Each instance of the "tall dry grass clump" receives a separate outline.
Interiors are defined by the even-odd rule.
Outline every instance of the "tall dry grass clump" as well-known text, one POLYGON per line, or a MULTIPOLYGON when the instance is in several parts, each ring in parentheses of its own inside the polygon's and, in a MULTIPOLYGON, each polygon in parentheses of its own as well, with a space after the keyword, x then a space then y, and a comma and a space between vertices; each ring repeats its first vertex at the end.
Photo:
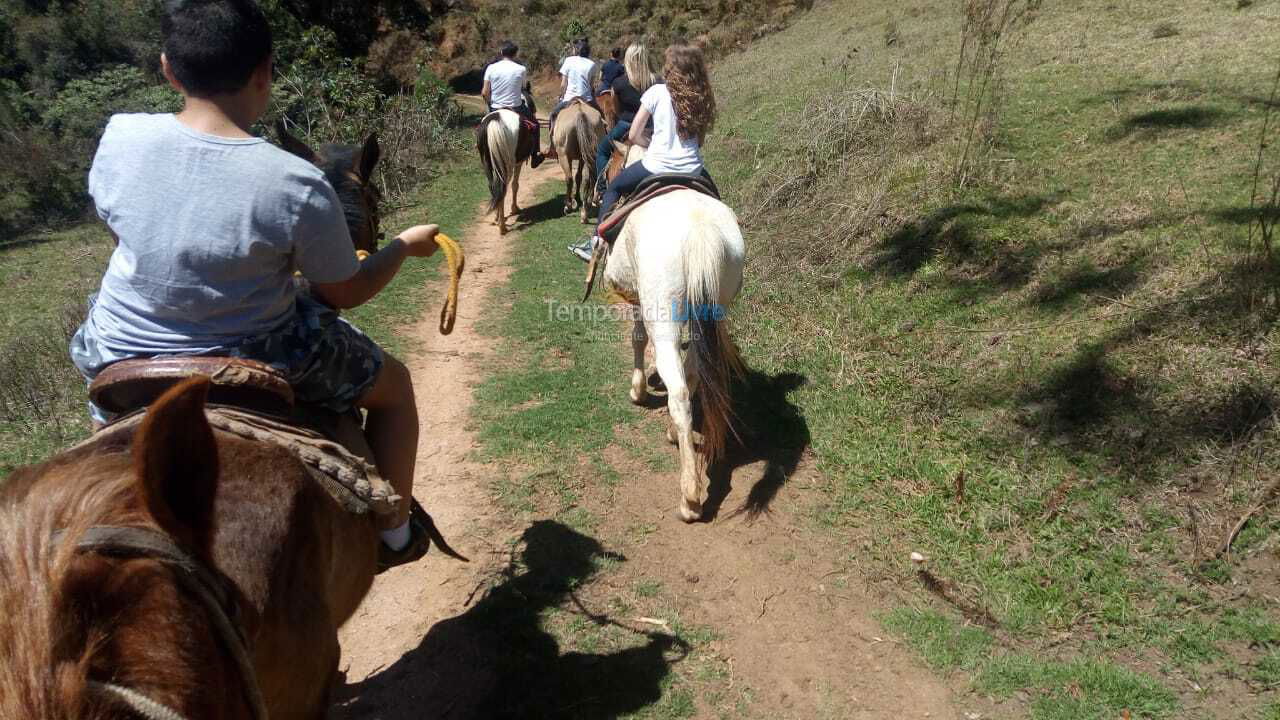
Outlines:
POLYGON ((1250 290, 1251 304, 1257 304, 1264 283, 1270 292, 1273 306, 1280 307, 1280 289, 1272 281, 1277 269, 1275 250, 1275 230, 1280 218, 1280 166, 1274 166, 1275 146, 1280 139, 1274 110, 1280 101, 1280 66, 1278 66, 1268 99, 1264 106, 1264 117, 1253 169, 1250 196, 1250 220, 1246 250, 1256 268, 1264 272, 1253 273, 1254 285, 1250 290))
POLYGON ((768 266, 780 270, 799 267, 815 271, 854 258, 862 239, 876 233, 904 214, 903 175, 917 177, 922 188, 930 185, 925 179, 939 169, 931 159, 931 149, 941 130, 935 99, 924 90, 899 91, 896 75, 887 88, 847 86, 811 98, 785 122, 796 129, 795 146, 771 172, 757 174, 749 185, 742 209, 747 225, 785 236, 789 228, 803 230, 806 242, 761 243, 759 252, 773 256, 768 266))
POLYGON ((6 434, 14 431, 28 437, 41 437, 55 443, 61 443, 77 437, 83 430, 86 420, 85 396, 83 380, 68 359, 68 342, 84 318, 85 312, 82 304, 67 305, 61 313, 26 328, 0 345, 0 426, 6 427, 6 434))
POLYGON ((1003 61, 1009 49, 1020 37, 1024 29, 1034 18, 1044 0, 961 0, 961 34, 959 51, 955 66, 951 102, 951 123, 957 128, 957 142, 951 175, 952 185, 963 189, 972 179, 975 161, 994 136, 1002 103, 1003 61))

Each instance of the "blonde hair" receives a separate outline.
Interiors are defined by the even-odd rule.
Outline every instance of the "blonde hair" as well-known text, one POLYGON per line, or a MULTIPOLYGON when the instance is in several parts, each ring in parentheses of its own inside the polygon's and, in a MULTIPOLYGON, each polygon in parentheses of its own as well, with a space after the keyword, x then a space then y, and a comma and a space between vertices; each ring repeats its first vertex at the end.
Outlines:
POLYGON ((676 115, 678 135, 683 139, 696 138, 699 144, 704 144, 707 133, 713 128, 716 117, 716 104, 702 50, 698 46, 682 43, 675 43, 666 50, 663 73, 676 115))
POLYGON ((628 46, 623 63, 628 81, 637 92, 643 93, 657 81, 651 67, 647 50, 643 44, 635 43, 628 46))

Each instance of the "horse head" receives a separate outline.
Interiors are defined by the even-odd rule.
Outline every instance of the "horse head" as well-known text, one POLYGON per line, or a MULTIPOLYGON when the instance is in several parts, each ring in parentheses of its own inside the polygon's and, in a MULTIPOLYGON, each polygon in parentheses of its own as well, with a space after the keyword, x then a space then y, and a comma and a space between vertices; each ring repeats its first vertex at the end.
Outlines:
POLYGON ((522 90, 522 97, 524 102, 530 113, 536 115, 537 110, 535 101, 532 92, 531 83, 526 82, 522 90))
POLYGON ((370 134, 361 147, 342 144, 323 144, 317 153, 304 142, 290 134, 282 121, 278 121, 276 128, 282 148, 320 168, 342 204, 355 250, 373 254, 384 234, 380 230, 379 205, 382 195, 373 181, 373 171, 380 158, 380 150, 376 133, 370 134))
POLYGON ((179 385, 153 404, 135 431, 104 432, 98 442, 68 452, 45 464, 15 471, 0 494, 0 571, 6 579, 0 602, 0 717, 131 717, 144 707, 161 706, 192 717, 254 717, 259 707, 256 682, 211 620, 209 607, 193 599, 187 579, 215 593, 224 618, 241 615, 242 595, 212 571, 215 497, 219 480, 218 446, 203 411, 209 380, 200 377, 179 385))

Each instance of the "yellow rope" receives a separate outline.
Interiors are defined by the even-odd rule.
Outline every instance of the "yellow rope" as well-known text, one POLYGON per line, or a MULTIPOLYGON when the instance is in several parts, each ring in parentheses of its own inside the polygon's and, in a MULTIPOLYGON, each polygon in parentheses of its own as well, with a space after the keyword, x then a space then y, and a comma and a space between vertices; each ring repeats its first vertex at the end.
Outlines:
POLYGON ((450 268, 450 284, 447 297, 441 312, 439 329, 442 334, 446 335, 451 333, 456 319, 459 283, 465 266, 465 255, 460 245, 454 240, 444 233, 438 233, 435 238, 437 244, 445 253, 450 268))

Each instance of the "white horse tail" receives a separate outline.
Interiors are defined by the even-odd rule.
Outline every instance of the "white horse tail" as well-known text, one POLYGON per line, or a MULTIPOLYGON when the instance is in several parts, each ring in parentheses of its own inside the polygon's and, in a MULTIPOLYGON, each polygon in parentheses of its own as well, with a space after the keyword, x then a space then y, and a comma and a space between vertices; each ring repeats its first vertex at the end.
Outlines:
POLYGON ((693 371, 697 378, 696 388, 701 401, 703 442, 701 446, 702 457, 708 465, 722 456, 730 433, 737 437, 730 393, 730 382, 745 375, 745 369, 737 348, 730 337, 721 287, 722 271, 726 263, 726 238, 720 225, 704 214, 693 222, 686 246, 685 274, 688 303, 690 338, 688 352, 694 355, 693 371))
POLYGON ((491 200, 487 212, 494 212, 503 200, 508 182, 512 178, 516 163, 519 118, 513 111, 497 111, 488 115, 482 122, 482 129, 477 144, 490 190, 491 200), (516 118, 514 123, 508 122, 511 118, 516 118))

